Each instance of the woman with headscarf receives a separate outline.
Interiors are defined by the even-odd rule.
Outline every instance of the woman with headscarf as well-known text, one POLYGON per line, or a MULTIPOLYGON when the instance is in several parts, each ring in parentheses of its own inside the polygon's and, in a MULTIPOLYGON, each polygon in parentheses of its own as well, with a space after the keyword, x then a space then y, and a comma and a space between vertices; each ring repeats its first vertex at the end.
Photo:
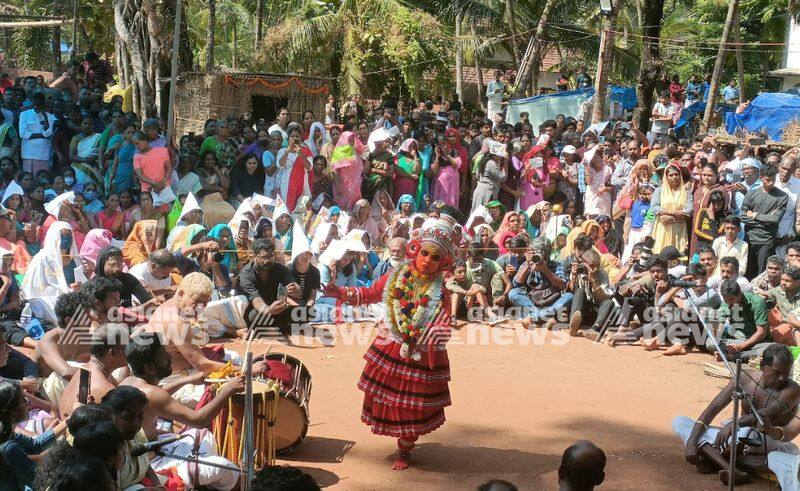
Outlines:
POLYGON ((630 210, 637 197, 639 186, 648 184, 655 170, 647 159, 639 159, 631 169, 626 183, 622 188, 617 196, 614 208, 614 220, 621 218, 630 210))
POLYGON ((580 235, 585 235, 591 238, 594 243, 594 248, 601 254, 606 254, 608 251, 603 241, 605 236, 603 229, 595 220, 587 220, 579 226, 574 227, 567 236, 566 244, 562 249, 559 259, 563 261, 573 255, 574 249, 574 242, 580 235))
POLYGON ((711 247, 715 238, 719 236, 722 219, 727 215, 729 203, 729 196, 727 191, 718 181, 718 172, 715 164, 707 161, 699 168, 700 181, 692 196, 693 200, 694 219, 692 225, 689 257, 693 257, 703 243, 711 247))
POLYGON ((389 150, 391 141, 391 137, 387 131, 381 127, 370 134, 368 144, 370 148, 370 153, 365 168, 365 177, 362 183, 362 196, 369 201, 373 199, 375 194, 380 190, 385 190, 392 194, 393 181, 395 170, 394 157, 389 150))
POLYGON ((484 205, 497 200, 501 183, 504 182, 507 176, 507 159, 503 156, 492 155, 490 151, 492 140, 484 138, 477 168, 477 184, 474 188, 471 211, 473 211, 479 206, 484 205))
POLYGON ((371 203, 371 214, 375 222, 378 226, 381 235, 383 235, 389 227, 396 212, 396 207, 392 199, 387 192, 382 190, 376 193, 371 203))
POLYGON ((415 195, 417 209, 422 210, 427 210, 427 206, 432 199, 430 196, 430 188, 432 176, 431 173, 431 165, 434 152, 433 147, 428 139, 427 134, 423 131, 414 131, 413 136, 417 143, 417 153, 420 163, 420 171, 417 189, 415 195), (430 201, 426 201, 426 195, 430 201))
POLYGON ((91 279, 94 274, 95 267, 99 253, 104 248, 112 244, 113 236, 109 230, 101 229, 92 229, 86 236, 80 250, 80 258, 82 262, 84 275, 87 279, 91 279))
POLYGON ((21 290, 25 299, 31 304, 33 316, 43 319, 49 319, 56 323, 58 322, 54 309, 57 298, 61 295, 79 287, 76 283, 75 278, 76 259, 79 255, 79 250, 73 239, 73 232, 68 222, 56 221, 50 225, 44 239, 42 249, 32 258, 21 284, 21 290))
POLYGON ((207 236, 216 240, 219 244, 219 250, 223 251, 223 256, 224 258, 221 263, 232 273, 236 273, 238 269, 237 255, 235 249, 234 236, 229 226, 225 224, 217 224, 208 232, 207 236))
POLYGON ((252 239, 254 241, 261 238, 269 240, 274 244, 276 253, 275 256, 275 261, 280 264, 285 264, 285 255, 282 253, 286 248, 283 242, 274 235, 273 220, 262 216, 259 220, 255 228, 255 233, 252 239))
POLYGON ((230 191, 231 201, 235 201, 234 205, 238 206, 246 199, 257 193, 262 193, 265 181, 265 173, 264 168, 259 157, 252 155, 247 155, 243 158, 238 160, 231 173, 231 186, 230 191))
POLYGON ((158 222, 155 220, 145 220, 135 223, 122 248, 123 258, 130 268, 131 267, 141 263, 147 261, 150 253, 157 249, 157 232, 158 222))
POLYGON ((393 196, 395 200, 405 194, 414 196, 417 191, 421 169, 421 164, 418 153, 418 149, 416 140, 409 138, 404 141, 400 147, 397 156, 397 162, 394 180, 394 192, 393 196))
POLYGON ((500 201, 494 200, 486 203, 485 207, 490 217, 490 221, 488 223, 493 230, 498 230, 506 214, 507 209, 500 201))
POLYGON ((131 274, 123 271, 124 267, 123 255, 121 250, 114 246, 107 246, 100 251, 97 259, 95 271, 95 277, 101 278, 103 277, 116 280, 121 283, 120 298, 122 306, 128 308, 133 307, 133 298, 136 298, 141 307, 154 303, 158 304, 150 293, 144 288, 139 280, 131 274))
POLYGON ((501 252, 504 247, 502 241, 510 235, 510 237, 514 237, 522 231, 522 218, 518 212, 512 211, 506 213, 500 226, 495 234, 493 240, 501 248, 501 252))
POLYGON ((406 194, 407 195, 403 195, 398 199, 396 211, 398 212, 398 215, 404 218, 410 218, 416 211, 414 198, 410 195, 406 194))
POLYGON ((342 134, 342 128, 338 125, 331 125, 328 130, 328 137, 325 142, 322 146, 320 150, 319 155, 324 156, 327 162, 331 162, 332 155, 335 148, 338 143, 339 139, 342 134))
POLYGON ((179 251, 183 248, 192 245, 198 241, 198 236, 201 237, 205 234, 207 230, 204 226, 197 224, 189 224, 179 230, 172 241, 168 246, 169 250, 174 253, 179 251))
POLYGON ((475 226, 474 230, 475 232, 475 240, 480 248, 483 252, 486 259, 497 260, 500 254, 498 245, 493 240, 495 233, 491 226, 487 224, 480 224, 475 226))
POLYGON ((544 200, 544 191, 550 184, 550 175, 549 170, 555 160, 558 166, 558 157, 555 156, 552 141, 548 140, 543 144, 534 146, 523 159, 523 168, 521 172, 520 185, 520 190, 522 194, 520 198, 519 207, 526 210, 531 206, 544 200))
POLYGON ((619 258, 623 252, 624 242, 620 233, 614 227, 610 216, 606 215, 601 215, 596 218, 603 231, 604 236, 602 242, 608 253, 613 255, 619 258))
POLYGON ((356 201, 361 200, 361 179, 363 168, 363 164, 360 157, 361 152, 360 143, 353 132, 343 132, 340 137, 334 149, 330 159, 330 167, 334 175, 333 188, 333 198, 336 203, 346 209, 352 209, 356 201))
POLYGON ((467 164, 466 153, 458 140, 458 130, 450 127, 445 134, 445 140, 437 143, 434 149, 434 156, 431 166, 431 173, 433 177, 431 187, 431 194, 434 201, 440 200, 455 208, 459 207, 461 173, 464 172, 467 164))
POLYGON ((303 151, 310 160, 319 155, 325 140, 325 128, 323 124, 319 122, 313 122, 310 127, 307 138, 304 141, 304 147, 303 151))
POLYGON ((288 131, 289 143, 287 148, 283 148, 278 152, 277 163, 278 171, 276 177, 276 182, 279 187, 279 195, 290 210, 294 210, 298 200, 303 195, 310 195, 310 187, 313 180, 313 166, 312 159, 309 155, 310 150, 302 145, 299 126, 290 126, 288 131))
POLYGON ((682 254, 687 251, 689 244, 689 238, 687 232, 686 222, 692 214, 692 195, 686 190, 685 181, 688 177, 688 170, 673 163, 669 163, 663 171, 662 184, 653 193, 651 209, 656 218, 652 233, 654 240, 653 253, 658 254, 665 247, 674 245, 682 254))
POLYGON ((369 203, 366 199, 362 199, 357 201, 353 209, 354 220, 350 223, 354 229, 364 230, 369 236, 372 244, 378 244, 383 242, 382 238, 382 234, 377 224, 371 214, 371 207, 369 203))
POLYGON ((611 188, 608 182, 614 171, 604 162, 602 152, 602 146, 598 145, 587 151, 584 156, 584 160, 586 189, 584 197, 584 212, 587 217, 595 217, 602 214, 610 215, 612 211, 611 188))

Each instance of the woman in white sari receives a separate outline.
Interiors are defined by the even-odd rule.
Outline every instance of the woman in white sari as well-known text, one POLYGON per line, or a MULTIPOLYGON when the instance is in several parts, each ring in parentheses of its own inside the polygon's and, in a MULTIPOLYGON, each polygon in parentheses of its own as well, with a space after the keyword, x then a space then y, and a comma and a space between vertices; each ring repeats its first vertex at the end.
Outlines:
POLYGON ((76 282, 75 277, 77 265, 75 259, 79 257, 79 252, 73 237, 71 226, 67 222, 55 221, 48 229, 44 240, 42 249, 32 258, 21 285, 21 291, 25 299, 30 303, 33 315, 38 318, 51 320, 54 324, 58 321, 54 310, 55 302, 60 295, 71 291, 76 282))

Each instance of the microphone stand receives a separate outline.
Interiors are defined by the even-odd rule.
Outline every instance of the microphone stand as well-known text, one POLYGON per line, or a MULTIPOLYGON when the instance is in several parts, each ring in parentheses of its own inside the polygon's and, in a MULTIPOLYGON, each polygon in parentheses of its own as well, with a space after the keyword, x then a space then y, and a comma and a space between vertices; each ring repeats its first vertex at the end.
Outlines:
POLYGON ((733 490, 735 486, 735 481, 734 476, 736 468, 736 461, 737 457, 739 422, 740 417, 739 410, 740 402, 743 398, 750 406, 754 416, 760 425, 764 425, 764 419, 755 409, 754 403, 750 395, 745 391, 741 385, 740 380, 742 369, 742 361, 740 356, 736 361, 736 369, 734 370, 719 342, 719 341, 703 319, 696 304, 693 302, 689 288, 683 287, 687 302, 689 303, 697 317, 699 323, 712 341, 724 365, 730 373, 731 377, 734 382, 734 390, 732 396, 733 412, 732 427, 729 464, 729 478, 728 489, 733 490))

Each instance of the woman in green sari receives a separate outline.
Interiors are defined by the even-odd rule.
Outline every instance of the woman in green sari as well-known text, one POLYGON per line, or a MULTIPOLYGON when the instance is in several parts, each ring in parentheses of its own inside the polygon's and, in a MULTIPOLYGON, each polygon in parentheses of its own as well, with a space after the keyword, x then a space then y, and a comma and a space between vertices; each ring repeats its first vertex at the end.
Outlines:
POLYGON ((393 191, 394 167, 394 157, 388 149, 389 144, 391 140, 387 131, 380 129, 376 130, 377 136, 371 137, 374 146, 369 155, 365 169, 365 178, 362 185, 362 197, 371 202, 378 190, 386 190, 391 196, 393 191))
POLYGON ((398 201, 401 196, 406 195, 415 196, 418 188, 418 183, 421 170, 421 166, 416 139, 408 138, 402 144, 397 155, 397 164, 394 182, 394 201, 398 201))

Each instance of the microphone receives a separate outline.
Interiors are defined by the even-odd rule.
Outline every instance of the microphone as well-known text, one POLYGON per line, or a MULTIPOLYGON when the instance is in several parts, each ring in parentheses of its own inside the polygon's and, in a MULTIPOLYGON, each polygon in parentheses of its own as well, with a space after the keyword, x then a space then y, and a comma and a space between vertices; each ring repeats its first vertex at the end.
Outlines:
POLYGON ((132 447, 131 452, 131 457, 137 457, 159 449, 162 447, 180 440, 189 436, 188 434, 184 434, 160 440, 149 442, 132 447))

